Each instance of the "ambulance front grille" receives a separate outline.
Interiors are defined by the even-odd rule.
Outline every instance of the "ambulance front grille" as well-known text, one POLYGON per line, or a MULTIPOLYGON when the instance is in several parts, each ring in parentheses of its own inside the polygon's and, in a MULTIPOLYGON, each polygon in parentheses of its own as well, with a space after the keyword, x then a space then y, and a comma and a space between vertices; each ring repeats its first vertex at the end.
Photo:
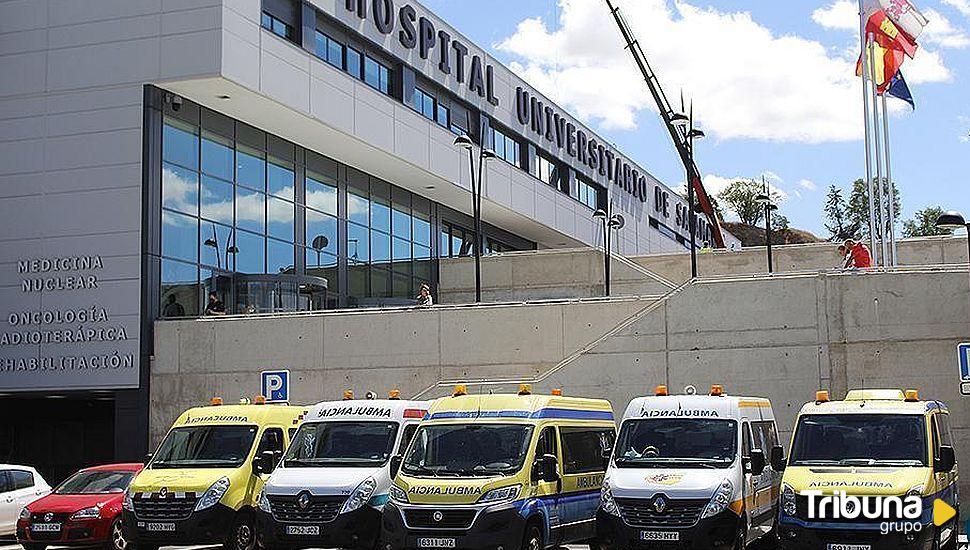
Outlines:
POLYGON ((324 523, 334 521, 347 498, 342 496, 329 497, 311 496, 304 507, 300 506, 298 497, 290 496, 268 496, 273 516, 279 522, 301 522, 324 523))
POLYGON ((652 499, 621 499, 617 498, 616 503, 619 508, 621 516, 628 525, 636 527, 673 528, 684 528, 693 526, 698 522, 702 511, 710 500, 704 499, 671 499, 666 501, 666 505, 662 511, 658 512, 652 499))
POLYGON ((137 498, 133 499, 134 512, 137 519, 153 521, 180 520, 187 519, 191 514, 195 508, 197 502, 197 498, 137 498))

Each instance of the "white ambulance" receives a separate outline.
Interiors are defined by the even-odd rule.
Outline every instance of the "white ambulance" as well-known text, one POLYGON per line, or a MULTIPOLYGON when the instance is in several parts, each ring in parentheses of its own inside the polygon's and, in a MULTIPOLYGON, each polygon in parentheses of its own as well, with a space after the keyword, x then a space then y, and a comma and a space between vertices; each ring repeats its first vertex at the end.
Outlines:
POLYGON ((375 547, 381 528, 381 514, 388 497, 388 490, 395 473, 391 458, 403 454, 431 402, 400 400, 396 390, 386 399, 354 400, 351 392, 345 392, 345 400, 319 403, 311 408, 300 425, 282 459, 266 483, 258 501, 258 536, 263 547, 268 549, 319 548, 360 548, 370 550, 375 547))
POLYGON ((687 547, 736 550, 774 532, 781 474, 772 470, 766 459, 778 444, 777 430, 771 404, 767 399, 725 395, 722 385, 714 385, 709 395, 697 395, 693 387, 685 388, 686 395, 669 395, 666 386, 658 386, 654 396, 635 398, 626 409, 601 493, 601 503, 597 518, 597 541, 601 548, 687 547))

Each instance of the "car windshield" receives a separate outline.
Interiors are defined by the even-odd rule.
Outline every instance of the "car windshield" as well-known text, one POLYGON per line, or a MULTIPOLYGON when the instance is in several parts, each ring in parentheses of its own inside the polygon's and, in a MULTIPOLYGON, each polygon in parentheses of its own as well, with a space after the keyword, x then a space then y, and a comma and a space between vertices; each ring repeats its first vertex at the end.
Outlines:
POLYGON ((734 462, 737 448, 737 421, 725 419, 682 418, 638 419, 624 421, 619 435, 614 460, 619 467, 667 467, 674 465, 679 468, 727 468, 734 462))
POLYGON ((827 414, 823 415, 805 415, 800 418, 797 425, 789 463, 796 466, 825 465, 902 465, 925 466, 928 460, 927 453, 925 421, 923 415, 879 414, 827 414))
POLYGON ((135 472, 127 471, 79 471, 63 482, 54 492, 58 494, 108 494, 125 492, 135 472))
POLYGON ((408 475, 423 476, 491 476, 506 475, 519 471, 527 454, 533 428, 524 424, 478 424, 449 424, 421 426, 416 434, 402 465, 402 471, 408 475))
POLYGON ((257 426, 239 426, 211 425, 176 428, 170 431, 161 444, 151 464, 151 468, 233 468, 241 466, 249 454, 257 431, 257 426))
POLYGON ((356 422, 327 422, 305 423, 300 427, 284 457, 284 467, 344 467, 379 466, 387 462, 393 452, 398 425, 392 422, 356 422))

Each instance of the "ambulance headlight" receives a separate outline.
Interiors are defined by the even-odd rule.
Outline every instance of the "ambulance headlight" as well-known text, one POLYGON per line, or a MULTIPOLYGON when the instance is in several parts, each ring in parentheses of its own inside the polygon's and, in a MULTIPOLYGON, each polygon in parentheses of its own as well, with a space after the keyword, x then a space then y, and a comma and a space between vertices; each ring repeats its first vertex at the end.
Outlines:
POLYGON ((345 502, 340 513, 346 513, 354 511, 366 504, 373 494, 377 486, 376 480, 372 477, 368 477, 358 485, 349 498, 345 502))
POLYGON ((223 477, 213 483, 206 491, 196 504, 194 511, 197 512, 211 507, 218 503, 228 490, 230 485, 230 481, 227 477, 223 477))
POLYGON ((123 509, 130 512, 134 511, 133 501, 130 490, 126 490, 122 505, 123 509))
POLYGON ((491 504, 505 502, 514 500, 518 496, 521 485, 513 485, 510 486, 494 489, 487 492, 479 499, 478 503, 487 503, 491 504))
POLYGON ((793 487, 787 483, 783 485, 781 499, 781 505, 783 513, 788 516, 792 517, 796 516, 797 512, 796 495, 793 487))
POLYGON ((734 493, 734 486, 730 479, 724 479, 715 492, 709 503, 702 512, 701 519, 709 518, 717 515, 723 512, 731 503, 734 493))
POLYGON ((269 500, 267 496, 264 488, 260 490, 258 501, 258 508, 263 512, 271 514, 272 512, 271 506, 269 500))
POLYGON ((402 489, 396 485, 392 484, 389 489, 389 499, 397 503, 406 504, 410 503, 406 492, 402 489))
POLYGON ((917 497, 922 497, 924 489, 924 485, 917 485, 908 490, 905 496, 910 497, 914 496, 917 497))
POLYGON ((620 513, 613 496, 609 480, 604 480, 601 490, 601 497, 600 506, 603 511, 612 515, 619 517, 620 513))

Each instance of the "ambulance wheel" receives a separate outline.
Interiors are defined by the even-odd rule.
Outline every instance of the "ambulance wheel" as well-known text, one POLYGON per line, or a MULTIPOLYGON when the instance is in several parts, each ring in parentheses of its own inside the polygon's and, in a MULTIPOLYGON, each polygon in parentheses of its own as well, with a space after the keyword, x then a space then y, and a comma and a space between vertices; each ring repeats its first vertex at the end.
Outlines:
POLYGON ((122 528, 122 521, 120 517, 112 523, 109 534, 109 541, 105 546, 105 550, 127 550, 131 545, 129 544, 122 528))
POLYGON ((236 520, 224 545, 225 550, 255 550, 257 546, 256 539, 256 531, 254 519, 252 514, 246 512, 242 512, 237 515, 236 520))
POLYGON ((543 536, 540 527, 536 521, 530 521, 526 528, 521 548, 521 550, 543 550, 544 548, 543 536))

